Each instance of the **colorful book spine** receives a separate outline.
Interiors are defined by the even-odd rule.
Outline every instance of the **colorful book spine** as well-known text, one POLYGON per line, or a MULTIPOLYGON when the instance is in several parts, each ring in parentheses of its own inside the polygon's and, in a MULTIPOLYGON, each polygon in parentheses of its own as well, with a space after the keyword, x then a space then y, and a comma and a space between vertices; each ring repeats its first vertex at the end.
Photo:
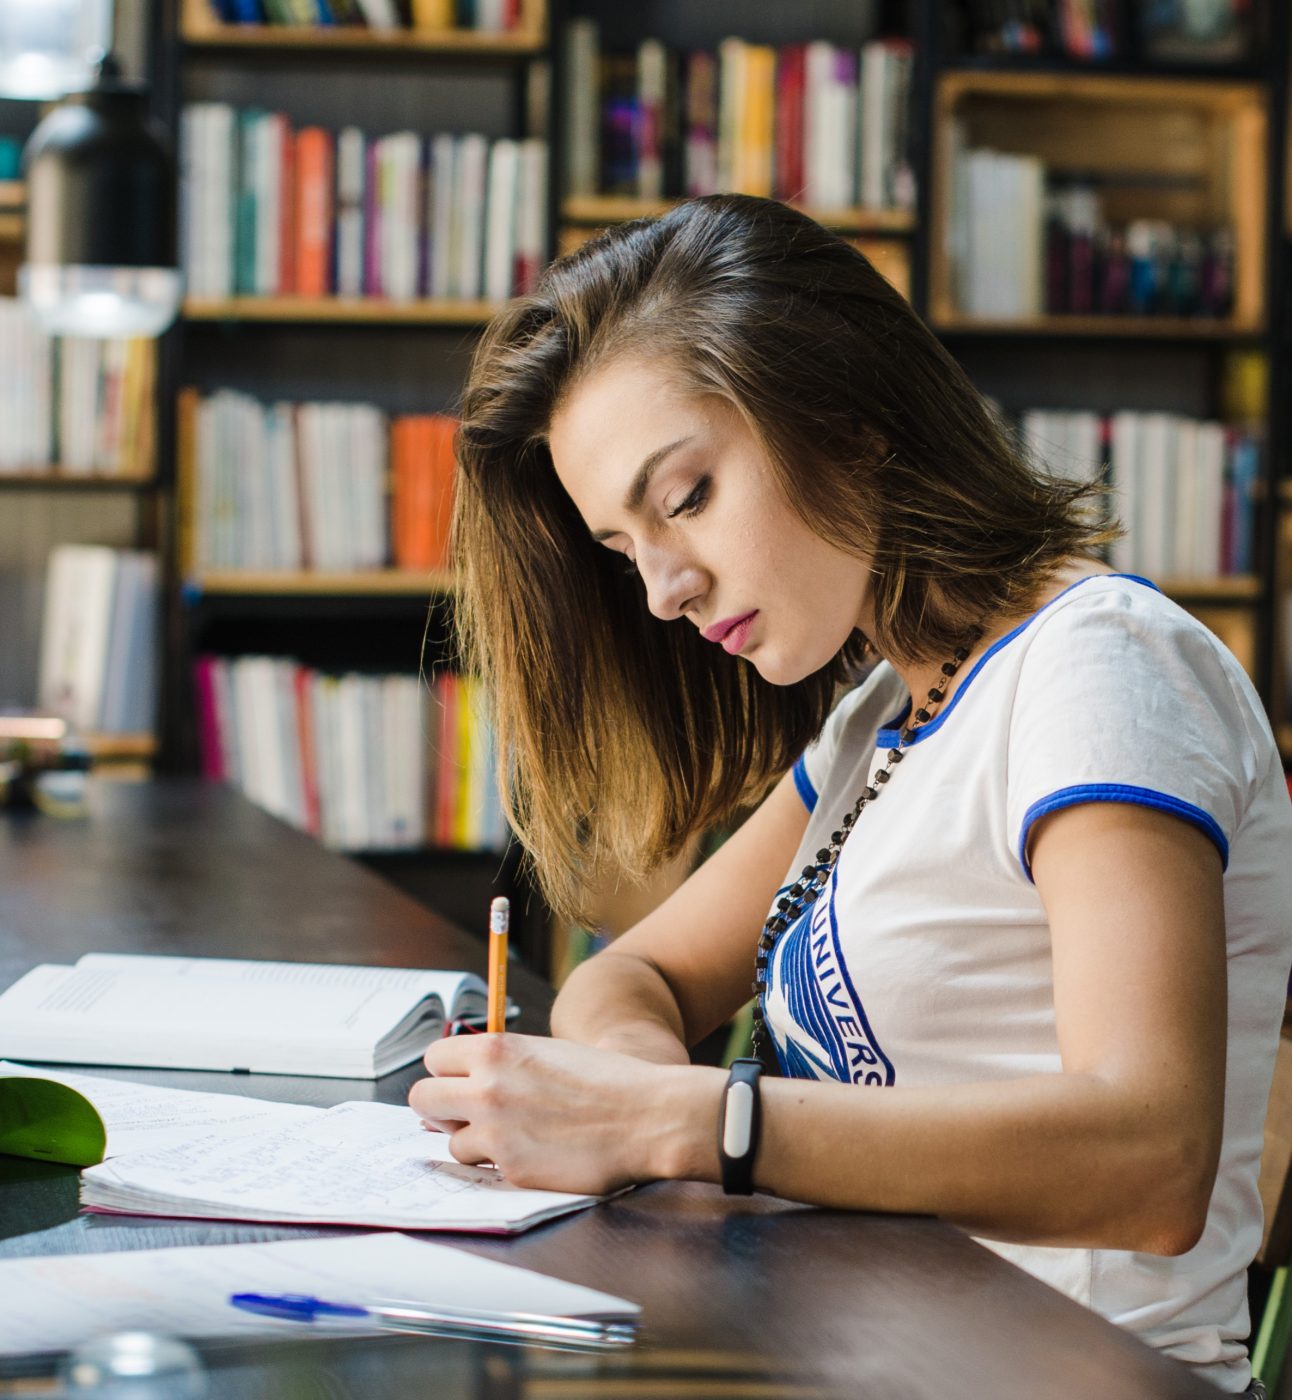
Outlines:
POLYGON ((282 114, 209 103, 187 107, 182 117, 182 254, 190 287, 196 296, 365 296, 404 302, 426 298, 502 301, 532 288, 547 256, 547 146, 539 139, 491 141, 479 133, 427 137, 409 130, 375 137, 350 126, 336 134, 312 125, 295 130, 282 114))

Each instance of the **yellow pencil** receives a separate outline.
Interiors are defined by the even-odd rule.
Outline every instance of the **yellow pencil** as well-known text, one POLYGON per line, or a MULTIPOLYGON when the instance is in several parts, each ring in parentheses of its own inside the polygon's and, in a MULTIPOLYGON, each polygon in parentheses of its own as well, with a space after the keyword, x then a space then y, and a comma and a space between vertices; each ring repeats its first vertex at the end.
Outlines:
POLYGON ((491 902, 488 965, 487 1031, 492 1034, 505 1030, 507 997, 506 988, 509 926, 509 900, 504 897, 497 897, 491 902))

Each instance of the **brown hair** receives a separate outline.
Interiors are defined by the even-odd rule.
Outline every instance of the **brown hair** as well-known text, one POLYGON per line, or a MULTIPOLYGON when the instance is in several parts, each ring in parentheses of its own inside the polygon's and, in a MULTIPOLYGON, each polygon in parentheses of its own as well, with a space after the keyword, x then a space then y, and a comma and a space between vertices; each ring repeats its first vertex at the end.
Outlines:
POLYGON ((686 201, 663 216, 615 226, 549 266, 534 293, 511 302, 489 325, 475 353, 463 401, 452 549, 462 584, 456 612, 464 662, 487 682, 509 816, 554 910, 572 916, 605 877, 635 879, 680 850, 686 838, 761 796, 822 728, 839 682, 855 671, 868 642, 890 659, 924 660, 953 651, 972 624, 1025 611, 1063 559, 1092 551, 1115 533, 1099 523, 1102 488, 1049 478, 1033 469, 966 376, 901 297, 854 247, 783 204, 750 196, 720 195, 686 201), (874 557, 875 636, 855 635, 831 665, 791 686, 773 687, 748 664, 703 641, 694 626, 664 624, 649 614, 640 581, 624 576, 621 558, 595 543, 554 473, 546 433, 555 410, 592 369, 632 353, 663 360, 694 393, 718 395, 738 411, 766 452, 792 506, 820 535, 845 550, 874 557))

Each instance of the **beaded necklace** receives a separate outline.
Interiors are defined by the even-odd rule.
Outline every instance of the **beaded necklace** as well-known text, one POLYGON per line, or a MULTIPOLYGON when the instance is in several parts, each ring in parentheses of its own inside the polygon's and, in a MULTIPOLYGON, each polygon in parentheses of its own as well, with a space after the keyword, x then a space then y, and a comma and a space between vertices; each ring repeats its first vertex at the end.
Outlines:
POLYGON ((941 668, 933 686, 928 690, 926 703, 916 709, 899 733, 898 745, 888 751, 885 766, 876 771, 850 811, 843 816, 839 829, 833 832, 828 845, 817 852, 816 863, 806 865, 797 879, 777 902, 775 910, 765 923, 757 943, 753 1014, 752 1053, 769 1071, 774 1066, 768 1051, 768 1038, 763 1006, 763 996, 767 989, 766 973, 777 940, 816 900, 823 891, 844 844, 861 812, 880 795, 917 731, 932 720, 945 696, 946 688, 982 634, 982 628, 974 628, 965 642, 941 668))

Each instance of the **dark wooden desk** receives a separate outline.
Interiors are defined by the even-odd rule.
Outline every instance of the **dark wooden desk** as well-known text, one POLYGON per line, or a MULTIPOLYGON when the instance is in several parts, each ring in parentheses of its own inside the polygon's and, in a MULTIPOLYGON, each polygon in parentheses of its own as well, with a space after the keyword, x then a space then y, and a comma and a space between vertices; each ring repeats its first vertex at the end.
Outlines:
MULTIPOLYGON (((443 1400, 515 1397, 697 1397, 846 1396, 873 1400, 960 1397, 1143 1400, 1215 1396, 1212 1388, 937 1220, 820 1211, 764 1199, 728 1200, 714 1187, 673 1183, 655 1185, 513 1240, 444 1236, 463 1248, 632 1297, 643 1304, 646 1340, 627 1357, 584 1357, 437 1340, 400 1338, 210 1351, 215 1396, 435 1396, 443 1400)), ((42 818, 0 820, 0 984, 42 961, 72 961, 85 950, 157 951, 482 968, 482 947, 353 863, 326 852, 225 790, 189 782, 97 787, 87 821, 65 824, 42 818)), ((80 1216, 74 1170, 0 1157, 0 1256, 97 1251, 331 1233, 234 1225, 80 1216)), ((129 1071, 129 1078, 325 1104, 366 1096, 399 1103, 418 1071, 414 1067, 372 1083, 129 1071)), ((519 969, 511 988, 526 1007, 525 1029, 542 1030, 549 992, 519 969)))

